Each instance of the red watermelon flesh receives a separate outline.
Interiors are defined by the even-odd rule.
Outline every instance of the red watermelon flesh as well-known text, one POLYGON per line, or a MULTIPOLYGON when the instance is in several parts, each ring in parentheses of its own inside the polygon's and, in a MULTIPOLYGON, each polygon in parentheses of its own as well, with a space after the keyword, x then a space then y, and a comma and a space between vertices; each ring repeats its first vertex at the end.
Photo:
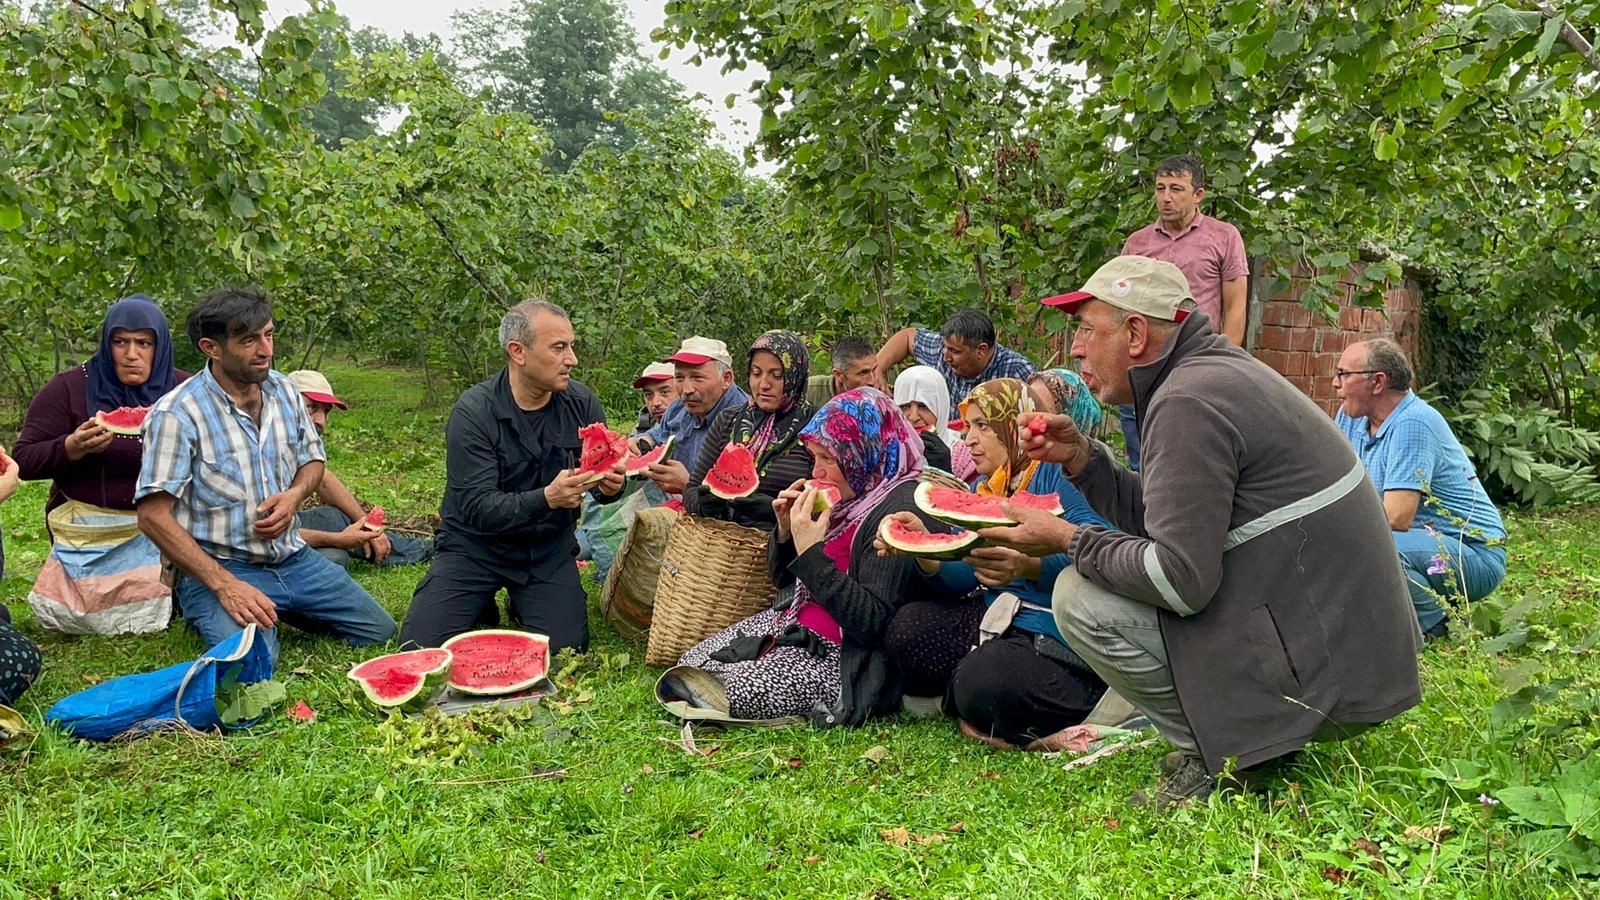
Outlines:
POLYGON ((760 479, 753 456, 746 445, 730 442, 723 450, 702 482, 712 494, 726 500, 748 497, 756 492, 760 479))
POLYGON ((368 530, 381 531, 385 528, 386 520, 386 512, 382 506, 374 506, 368 513, 362 521, 362 527, 368 530))
POLYGON ((619 462, 628 456, 627 440, 621 435, 612 431, 601 421, 580 428, 578 434, 583 443, 577 475, 584 476, 584 484, 598 482, 619 462))
POLYGON ((830 509, 838 504, 842 495, 838 487, 830 483, 812 479, 805 482, 805 485, 817 491, 813 505, 812 514, 815 516, 830 509))
POLYGON ((477 695, 500 695, 514 693, 531 687, 545 677, 548 670, 549 640, 546 636, 522 631, 490 629, 468 632, 450 639, 442 645, 455 656, 449 677, 450 687, 458 692, 477 695))
POLYGON ((949 523, 972 527, 981 527, 1016 524, 1015 520, 1005 513, 1003 507, 1008 503, 1015 507, 1038 509, 1057 516, 1064 512, 1057 495, 1035 495, 1022 491, 1008 498, 978 495, 950 487, 925 482, 918 485, 915 497, 918 507, 929 515, 949 523))
POLYGON ((664 461, 670 452, 674 440, 674 436, 669 436, 665 442, 654 447, 643 454, 629 456, 625 465, 625 473, 631 477, 643 477, 650 466, 664 461))
POLYGON ((950 534, 938 534, 914 530, 894 518, 885 518, 880 523, 878 534, 883 543, 904 554, 937 559, 959 559, 981 544, 981 537, 974 532, 960 529, 950 534))
POLYGON ((126 436, 136 436, 140 434, 142 424, 150 411, 150 407, 121 407, 115 410, 97 412, 94 418, 97 423, 114 434, 126 436))
POLYGON ((445 685, 445 676, 452 666, 452 653, 447 649, 431 648, 401 652, 378 657, 356 665, 349 672, 347 677, 361 685, 369 702, 382 709, 398 708, 404 711, 416 711, 428 705, 445 685))
POLYGON ((1049 420, 1047 416, 1043 414, 1039 414, 1032 418, 1027 425, 1027 429, 1030 434, 1037 436, 1045 434, 1048 429, 1049 424, 1049 420))

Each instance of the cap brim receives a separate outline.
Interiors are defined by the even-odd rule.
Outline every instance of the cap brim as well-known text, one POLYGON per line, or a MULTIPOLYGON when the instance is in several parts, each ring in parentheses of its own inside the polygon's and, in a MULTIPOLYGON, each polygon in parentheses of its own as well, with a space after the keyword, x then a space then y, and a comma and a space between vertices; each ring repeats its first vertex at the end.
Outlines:
POLYGON ((678 363, 694 366, 700 365, 713 360, 713 357, 699 354, 685 352, 681 352, 663 360, 663 362, 678 363))
POLYGON ((1066 312, 1071 313, 1085 301, 1094 298, 1093 294, 1083 291, 1077 291, 1040 299, 1040 304, 1061 309, 1066 312))
POLYGON ((674 376, 662 374, 656 375, 640 376, 633 381, 633 387, 640 390, 648 384, 662 382, 672 380, 674 376))
POLYGON ((347 405, 332 394, 318 392, 302 391, 302 396, 315 402, 330 405, 342 409, 348 409, 347 405))

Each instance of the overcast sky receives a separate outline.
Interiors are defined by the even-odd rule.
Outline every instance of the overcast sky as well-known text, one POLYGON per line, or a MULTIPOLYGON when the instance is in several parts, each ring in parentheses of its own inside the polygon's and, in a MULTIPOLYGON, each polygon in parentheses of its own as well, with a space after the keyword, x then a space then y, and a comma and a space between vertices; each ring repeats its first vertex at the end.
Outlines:
MULTIPOLYGON (((753 139, 760 114, 748 98, 748 86, 756 75, 749 70, 722 75, 720 60, 697 67, 689 63, 690 51, 676 51, 665 61, 657 59, 661 46, 650 42, 649 33, 663 23, 665 0, 621 0, 636 30, 642 51, 684 85, 690 94, 701 93, 708 99, 699 106, 717 127, 719 137, 729 149, 740 150, 753 139), (734 108, 725 107, 724 99, 729 92, 737 95, 734 108)), ((351 20, 353 27, 374 26, 395 35, 408 31, 421 33, 435 32, 449 40, 449 17, 455 10, 475 8, 508 8, 513 0, 335 0, 338 10, 351 20)), ((275 16, 290 15, 305 11, 303 0, 270 0, 270 8, 275 16)))

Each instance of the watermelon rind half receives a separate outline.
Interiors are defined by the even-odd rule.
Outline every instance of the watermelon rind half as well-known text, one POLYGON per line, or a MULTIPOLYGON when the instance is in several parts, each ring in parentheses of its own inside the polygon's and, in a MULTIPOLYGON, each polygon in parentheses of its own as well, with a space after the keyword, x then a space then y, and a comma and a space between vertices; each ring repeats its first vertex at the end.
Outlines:
POLYGON ((445 648, 429 648, 401 652, 373 658, 352 667, 347 677, 361 686, 368 702, 381 710, 419 711, 431 703, 445 687, 448 673, 452 666, 453 654, 445 648))
POLYGON ((94 417, 96 423, 114 434, 124 436, 140 436, 142 425, 149 412, 150 407, 121 407, 111 411, 98 411, 94 417))
POLYGON ((546 677, 549 664, 549 638, 544 635, 523 631, 500 629, 486 629, 463 633, 446 641, 442 646, 452 652, 454 659, 449 678, 449 688, 460 693, 481 696, 496 696, 515 693, 530 688, 546 677))
POLYGON ((1009 498, 976 494, 929 482, 921 482, 915 491, 915 501, 919 509, 929 515, 946 523, 972 528, 1016 525, 1017 521, 1004 512, 1004 507, 1008 502, 1014 506, 1036 509, 1058 516, 1063 512, 1058 495, 1036 495, 1021 491, 1009 498))
POLYGON ((959 530, 952 534, 938 534, 913 531, 892 518, 885 518, 879 523, 878 536, 885 544, 902 554, 930 559, 949 560, 961 559, 983 543, 980 536, 973 531, 959 530))
POLYGON ((705 476, 702 483, 714 495, 725 500, 740 499, 754 494, 759 486, 760 479, 754 458, 746 445, 730 442, 725 447, 710 470, 705 476))
POLYGON ((676 436, 668 436, 666 440, 643 454, 629 457, 625 465, 625 472, 629 477, 638 478, 646 477, 646 473, 650 466, 666 459, 671 451, 676 436))

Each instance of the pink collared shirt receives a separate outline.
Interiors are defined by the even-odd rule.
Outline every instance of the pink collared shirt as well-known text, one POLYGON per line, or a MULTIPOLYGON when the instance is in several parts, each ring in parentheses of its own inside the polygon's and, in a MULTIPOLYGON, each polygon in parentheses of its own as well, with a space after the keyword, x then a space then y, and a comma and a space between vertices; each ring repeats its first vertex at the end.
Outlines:
POLYGON ((1134 255, 1167 261, 1178 267, 1188 279, 1191 293, 1200 311, 1206 314, 1218 332, 1222 332, 1222 284, 1248 275, 1248 264, 1241 234, 1234 226, 1197 212, 1187 230, 1177 236, 1169 235, 1158 222, 1141 229, 1129 236, 1122 249, 1122 255, 1134 255))

